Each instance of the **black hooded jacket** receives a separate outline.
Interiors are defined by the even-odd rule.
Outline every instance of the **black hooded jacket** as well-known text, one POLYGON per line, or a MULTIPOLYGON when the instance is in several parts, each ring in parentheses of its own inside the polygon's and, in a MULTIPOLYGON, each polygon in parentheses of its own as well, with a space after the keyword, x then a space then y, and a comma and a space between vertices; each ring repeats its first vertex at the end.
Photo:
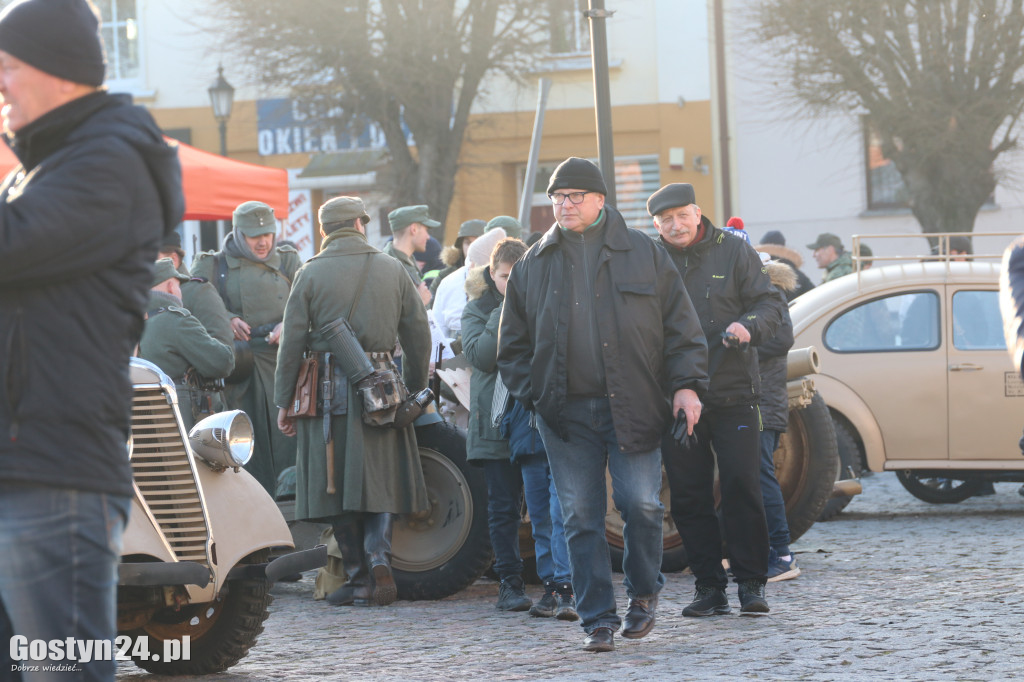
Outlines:
POLYGON ((131 475, 126 452, 132 392, 128 360, 140 336, 160 238, 179 223, 185 210, 177 150, 167 145, 151 116, 127 97, 97 91, 55 109, 29 124, 8 141, 21 163, 0 185, 0 480, 130 496, 131 475))
POLYGON ((723 346, 722 334, 732 322, 740 322, 751 334, 750 347, 774 337, 782 318, 782 299, 773 287, 757 253, 745 240, 732 236, 713 226, 706 216, 702 216, 704 234, 700 241, 686 249, 677 249, 659 237, 657 241, 668 253, 680 274, 708 342, 710 374, 710 387, 704 402, 711 407, 738 404, 754 405, 758 401, 760 385, 757 355, 753 347, 743 351, 723 346))

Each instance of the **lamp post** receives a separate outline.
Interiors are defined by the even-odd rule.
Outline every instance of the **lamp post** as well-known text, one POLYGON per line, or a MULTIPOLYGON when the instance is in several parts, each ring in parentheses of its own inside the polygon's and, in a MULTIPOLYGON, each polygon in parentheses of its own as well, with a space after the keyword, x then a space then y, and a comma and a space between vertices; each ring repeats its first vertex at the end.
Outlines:
POLYGON ((235 88, 226 81, 223 75, 223 67, 219 64, 217 79, 208 89, 214 116, 219 125, 220 143, 220 152, 221 156, 227 156, 226 131, 227 122, 230 117, 232 108, 235 88))

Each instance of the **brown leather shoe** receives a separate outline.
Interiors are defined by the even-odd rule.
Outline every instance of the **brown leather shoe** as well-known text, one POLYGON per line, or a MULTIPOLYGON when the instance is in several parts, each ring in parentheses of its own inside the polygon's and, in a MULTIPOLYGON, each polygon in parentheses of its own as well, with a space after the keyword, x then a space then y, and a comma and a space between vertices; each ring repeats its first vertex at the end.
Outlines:
POLYGON ((655 623, 655 612, 658 600, 657 594, 646 598, 630 598, 621 633, 624 638, 638 639, 647 635, 652 629, 655 623))
POLYGON ((607 627, 597 627, 585 637, 583 648, 585 651, 596 652, 609 652, 615 649, 613 629, 607 627))

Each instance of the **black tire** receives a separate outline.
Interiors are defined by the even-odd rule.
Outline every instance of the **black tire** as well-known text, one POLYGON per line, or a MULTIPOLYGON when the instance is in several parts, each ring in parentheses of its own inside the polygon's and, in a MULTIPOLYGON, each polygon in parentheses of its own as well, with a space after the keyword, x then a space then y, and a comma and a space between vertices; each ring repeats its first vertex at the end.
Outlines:
POLYGON ((803 408, 790 410, 788 427, 774 455, 775 472, 784 498, 791 541, 795 541, 809 530, 825 509, 829 502, 840 464, 840 457, 836 440, 837 436, 828 407, 820 394, 815 393, 809 405, 803 408))
POLYGON ((976 495, 984 485, 985 481, 972 478, 962 479, 948 477, 959 475, 952 472, 946 475, 936 475, 936 472, 920 472, 912 470, 901 470, 896 472, 898 479, 905 489, 915 497, 923 501, 934 504, 949 504, 958 503, 976 495))
POLYGON ((466 436, 456 427, 445 422, 415 428, 431 506, 425 513, 402 515, 395 522, 392 546, 393 552, 392 565, 399 598, 409 600, 434 600, 452 595, 476 581, 491 563, 492 557, 487 520, 487 494, 482 469, 469 465, 466 459, 466 436))
POLYGON ((263 631, 263 623, 269 615, 268 609, 274 597, 269 593, 271 583, 265 579, 229 580, 214 601, 187 606, 178 611, 167 609, 158 612, 150 622, 139 630, 127 633, 132 639, 130 653, 135 651, 136 638, 142 635, 148 636, 148 656, 131 656, 136 665, 151 673, 165 675, 200 675, 225 671, 243 658, 263 631), (161 660, 164 655, 163 642, 169 640, 180 642, 185 635, 190 637, 189 660, 169 661, 161 660))
MULTIPOLYGON (((833 413, 832 418, 835 431, 841 469, 836 480, 842 480, 860 478, 863 458, 860 445, 854 435, 854 430, 842 416, 833 413)), ((818 520, 827 521, 832 519, 845 509, 852 500, 852 496, 841 495, 829 499, 818 520)))

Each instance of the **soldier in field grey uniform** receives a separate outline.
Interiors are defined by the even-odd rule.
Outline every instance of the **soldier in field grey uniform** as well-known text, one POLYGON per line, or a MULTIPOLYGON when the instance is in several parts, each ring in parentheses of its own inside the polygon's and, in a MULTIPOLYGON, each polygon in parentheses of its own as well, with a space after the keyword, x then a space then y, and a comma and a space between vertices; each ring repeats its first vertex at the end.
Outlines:
POLYGON ((176 230, 165 236, 159 252, 159 256, 171 259, 177 271, 189 279, 181 282, 182 301, 185 308, 200 321, 212 337, 233 348, 234 338, 229 314, 215 287, 206 279, 192 276, 184 263, 185 252, 181 247, 181 236, 176 230))
POLYGON ((386 605, 398 596, 390 568, 392 515, 424 510, 429 507, 414 427, 399 429, 364 424, 361 397, 349 381, 334 391, 329 429, 332 445, 325 443, 323 417, 293 419, 286 417, 304 350, 327 351, 329 347, 316 331, 343 316, 347 318, 364 352, 391 352, 398 338, 404 351, 403 373, 410 395, 426 387, 431 342, 426 312, 413 282, 400 263, 367 243, 364 226, 369 220, 360 198, 336 196, 321 207, 319 217, 324 238, 320 253, 307 261, 297 273, 285 312, 276 382, 279 426, 284 434, 297 435, 296 519, 331 522, 349 581, 326 597, 334 605, 386 605))
POLYGON ((293 247, 276 245, 277 222, 271 207, 257 200, 241 203, 233 212, 233 231, 228 234, 220 252, 199 254, 193 265, 192 274, 212 282, 220 294, 229 312, 235 340, 247 342, 252 350, 253 366, 251 375, 226 388, 226 399, 231 408, 244 410, 254 423, 255 453, 245 468, 275 497, 278 476, 287 468, 295 464, 295 441, 284 437, 275 426, 277 410, 273 401, 277 350, 285 304, 296 272, 301 264, 300 256, 293 247))
POLYGON ((182 283, 188 281, 188 277, 176 271, 172 260, 164 258, 156 262, 146 321, 139 349, 139 356, 157 365, 175 382, 182 419, 187 430, 193 426, 200 415, 212 412, 212 404, 206 403, 204 411, 202 402, 207 398, 197 385, 190 386, 184 379, 191 368, 208 380, 221 379, 229 375, 234 365, 234 355, 231 347, 211 337, 198 319, 182 306, 180 295, 182 283))

